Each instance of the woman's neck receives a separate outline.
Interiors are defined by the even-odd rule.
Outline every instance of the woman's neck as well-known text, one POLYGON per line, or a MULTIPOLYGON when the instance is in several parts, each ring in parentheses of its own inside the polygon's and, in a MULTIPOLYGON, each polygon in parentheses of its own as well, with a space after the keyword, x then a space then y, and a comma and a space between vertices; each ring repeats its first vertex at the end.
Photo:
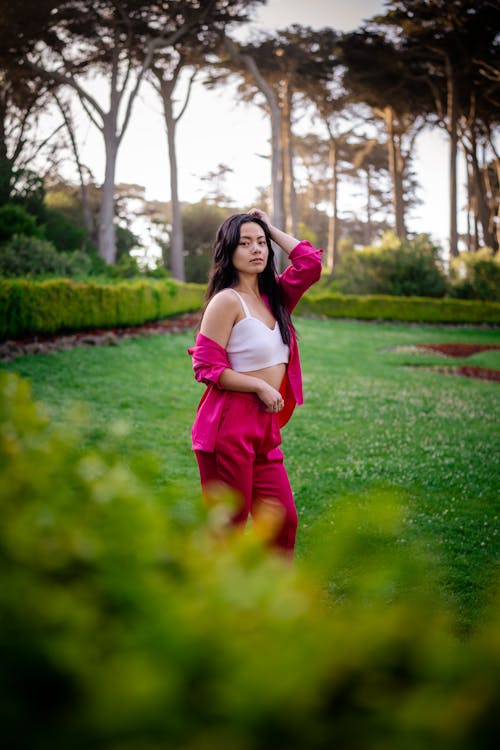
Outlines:
POLYGON ((254 276, 248 278, 244 276, 240 275, 235 287, 241 292, 250 294, 254 296, 260 297, 260 293, 258 281, 258 278, 254 276))

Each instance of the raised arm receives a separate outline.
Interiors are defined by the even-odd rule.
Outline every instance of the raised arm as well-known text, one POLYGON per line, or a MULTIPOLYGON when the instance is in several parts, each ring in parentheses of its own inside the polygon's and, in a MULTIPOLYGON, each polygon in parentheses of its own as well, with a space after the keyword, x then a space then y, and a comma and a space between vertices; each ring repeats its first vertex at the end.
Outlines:
POLYGON ((308 241, 302 241, 271 225, 269 218, 266 213, 259 209, 253 208, 248 213, 256 216, 267 224, 272 238, 289 257, 290 264, 280 276, 279 281, 283 297, 283 302, 291 313, 306 290, 320 279, 322 266, 321 256, 324 251, 315 249, 308 241))
POLYGON ((288 255, 300 242, 300 240, 295 238, 276 227, 271 224, 269 216, 263 211, 257 208, 252 208, 248 213, 255 216, 267 224, 271 235, 271 239, 288 255))

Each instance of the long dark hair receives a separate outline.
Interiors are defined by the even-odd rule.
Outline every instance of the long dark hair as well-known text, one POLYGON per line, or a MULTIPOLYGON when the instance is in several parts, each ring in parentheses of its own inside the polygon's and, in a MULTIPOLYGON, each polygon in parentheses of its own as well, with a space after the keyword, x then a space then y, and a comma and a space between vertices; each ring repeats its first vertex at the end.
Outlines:
POLYGON ((231 216, 218 228, 215 239, 212 263, 209 275, 204 311, 208 303, 215 294, 236 284, 238 280, 238 273, 233 264, 232 259, 240 240, 240 232, 242 224, 250 222, 258 224, 264 230, 268 251, 268 259, 265 267, 258 277, 258 284, 260 293, 266 295, 272 312, 278 323, 283 343, 290 345, 292 324, 289 311, 283 304, 282 293, 274 260, 274 252, 272 247, 270 233, 266 223, 254 215, 246 214, 236 214, 231 216))

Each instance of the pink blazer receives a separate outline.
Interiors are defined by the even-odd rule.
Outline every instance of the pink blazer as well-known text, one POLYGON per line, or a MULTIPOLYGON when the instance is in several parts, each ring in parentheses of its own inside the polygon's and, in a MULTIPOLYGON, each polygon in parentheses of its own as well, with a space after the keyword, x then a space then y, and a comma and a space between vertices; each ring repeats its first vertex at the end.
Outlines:
MULTIPOLYGON (((192 357, 194 374, 197 381, 205 383, 207 387, 199 404, 192 430, 192 450, 213 451, 224 402, 225 392, 219 384, 219 380, 224 370, 230 368, 226 349, 213 340, 199 333, 194 346, 187 350, 192 357)), ((308 241, 301 241, 289 254, 290 264, 278 278, 278 282, 281 287, 285 306, 291 313, 307 289, 319 279, 321 272, 321 255, 323 251, 314 249, 308 241)), ((302 379, 298 343, 293 329, 290 347, 290 357, 282 389, 285 406, 279 413, 281 427, 288 421, 296 404, 303 404, 302 379)))

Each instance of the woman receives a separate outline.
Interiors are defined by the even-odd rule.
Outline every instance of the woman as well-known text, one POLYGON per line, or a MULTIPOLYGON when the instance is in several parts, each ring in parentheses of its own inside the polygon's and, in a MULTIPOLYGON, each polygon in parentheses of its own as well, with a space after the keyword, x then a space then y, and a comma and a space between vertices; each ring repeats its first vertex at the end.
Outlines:
POLYGON ((232 520, 235 525, 243 525, 250 514, 255 514, 261 502, 280 506, 280 517, 272 545, 288 554, 293 554, 297 525, 297 514, 281 450, 280 427, 287 422, 296 404, 303 403, 300 365, 296 335, 289 315, 304 292, 320 278, 322 252, 272 226, 267 215, 258 208, 228 218, 217 231, 205 306, 195 346, 190 349, 196 379, 208 385, 199 405, 192 431, 192 446, 198 461, 202 488, 207 491, 212 482, 222 483, 235 492, 241 503, 232 520), (289 257, 291 264, 279 277, 276 272, 271 239, 275 241, 289 257))

